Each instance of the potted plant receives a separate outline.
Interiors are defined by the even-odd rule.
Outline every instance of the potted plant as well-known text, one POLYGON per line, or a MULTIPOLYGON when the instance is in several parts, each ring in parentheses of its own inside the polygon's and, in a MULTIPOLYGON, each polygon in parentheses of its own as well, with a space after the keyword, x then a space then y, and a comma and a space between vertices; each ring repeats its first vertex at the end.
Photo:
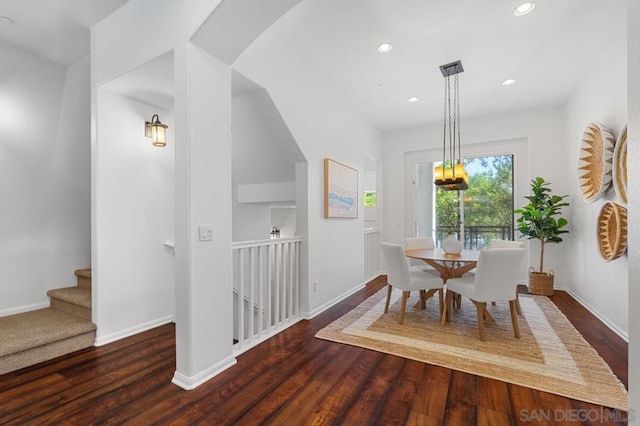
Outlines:
POLYGON ((532 195, 524 197, 530 201, 527 205, 513 212, 520 215, 517 219, 517 226, 522 235, 530 239, 540 239, 540 263, 538 272, 533 268, 529 268, 529 289, 531 293, 536 294, 553 295, 553 271, 545 272, 543 268, 545 243, 559 243, 563 241, 560 235, 570 232, 564 228, 568 223, 567 219, 560 217, 562 208, 570 204, 563 201, 569 195, 553 195, 549 187, 550 183, 545 181, 541 176, 531 180, 532 195))

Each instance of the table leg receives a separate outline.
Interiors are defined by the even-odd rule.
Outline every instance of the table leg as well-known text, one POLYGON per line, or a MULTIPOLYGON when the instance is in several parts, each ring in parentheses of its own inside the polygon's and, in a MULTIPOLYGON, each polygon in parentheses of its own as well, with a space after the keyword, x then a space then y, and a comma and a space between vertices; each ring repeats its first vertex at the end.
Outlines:
POLYGON ((488 322, 489 321, 495 323, 495 319, 494 318, 486 308, 486 303, 483 308, 484 310, 484 316, 488 322))
POLYGON ((450 321, 450 314, 452 302, 453 294, 453 292, 448 290, 447 289, 441 319, 441 324, 444 325, 446 321, 450 321))

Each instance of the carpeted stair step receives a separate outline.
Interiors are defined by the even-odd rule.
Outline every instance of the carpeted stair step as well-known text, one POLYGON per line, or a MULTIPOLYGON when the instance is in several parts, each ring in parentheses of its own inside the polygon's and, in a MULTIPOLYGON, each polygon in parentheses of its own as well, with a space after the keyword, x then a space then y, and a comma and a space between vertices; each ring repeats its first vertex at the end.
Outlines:
POLYGON ((53 308, 79 317, 91 321, 91 288, 73 287, 48 290, 47 295, 51 298, 50 305, 53 308))
POLYGON ((51 308, 42 309, 0 318, 0 375, 86 348, 94 345, 96 325, 91 322, 70 314, 51 308))
POLYGON ((85 269, 80 269, 75 271, 75 274, 77 278, 77 286, 83 288, 91 288, 91 280, 92 276, 90 267, 85 269))

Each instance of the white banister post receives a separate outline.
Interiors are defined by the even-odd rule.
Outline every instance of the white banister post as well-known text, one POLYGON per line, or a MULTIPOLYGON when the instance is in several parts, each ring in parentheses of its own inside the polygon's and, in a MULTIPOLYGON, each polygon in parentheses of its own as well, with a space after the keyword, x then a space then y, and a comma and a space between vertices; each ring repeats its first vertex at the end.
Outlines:
POLYGON ((238 339, 240 347, 242 347, 245 341, 244 324, 245 313, 244 312, 244 287, 245 277, 244 260, 245 250, 241 248, 239 255, 239 267, 240 279, 238 289, 238 339))
POLYGON ((248 340, 251 341, 253 340, 254 332, 254 321, 255 315, 254 310, 255 302, 254 304, 255 284, 255 247, 249 248, 250 268, 250 277, 249 310, 249 321, 248 340))
POLYGON ((264 254, 264 247, 260 247, 258 253, 258 269, 259 273, 258 284, 258 300, 259 298, 258 307, 258 336, 261 336, 264 330, 263 329, 264 326, 263 321, 263 315, 264 298, 263 294, 264 272, 264 264, 263 260, 264 254))

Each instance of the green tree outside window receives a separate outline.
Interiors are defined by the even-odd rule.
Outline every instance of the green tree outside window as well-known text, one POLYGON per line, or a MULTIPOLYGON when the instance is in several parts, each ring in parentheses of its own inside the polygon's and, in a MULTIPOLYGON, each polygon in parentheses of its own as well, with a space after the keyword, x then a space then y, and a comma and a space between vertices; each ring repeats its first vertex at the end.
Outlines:
POLYGON ((364 202, 364 206, 367 207, 375 207, 376 205, 376 193, 374 192, 364 192, 364 198, 363 196, 364 202))

